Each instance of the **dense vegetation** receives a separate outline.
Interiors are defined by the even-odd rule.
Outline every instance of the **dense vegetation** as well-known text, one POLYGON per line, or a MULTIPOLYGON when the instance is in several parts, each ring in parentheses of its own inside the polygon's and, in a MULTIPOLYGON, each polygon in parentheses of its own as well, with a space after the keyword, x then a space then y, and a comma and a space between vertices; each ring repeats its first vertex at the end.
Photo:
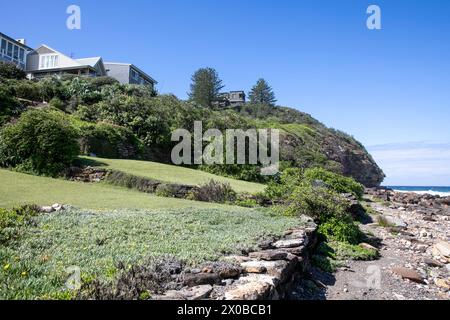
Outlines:
MULTIPOLYGON (((94 154, 101 157, 151 160, 170 163, 170 153, 175 143, 171 141, 171 132, 178 128, 184 128, 192 132, 194 121, 203 120, 203 129, 216 128, 223 131, 230 128, 275 128, 281 130, 281 152, 282 168, 296 167, 300 168, 321 167, 331 171, 355 177, 358 181, 369 184, 378 184, 382 178, 382 173, 361 145, 351 137, 341 132, 330 130, 310 116, 296 110, 264 104, 251 103, 235 109, 221 110, 202 106, 193 101, 182 101, 171 95, 155 96, 155 92, 141 86, 131 85, 121 85, 115 80, 107 77, 99 78, 81 78, 70 76, 60 78, 48 78, 37 81, 28 81, 4 71, 5 76, 0 77, 0 120, 2 125, 20 117, 24 110, 38 106, 51 114, 56 114, 54 110, 61 110, 63 121, 70 121, 77 131, 81 152, 85 154, 94 154)), ((259 166, 250 166, 214 165, 199 168, 217 174, 250 181, 267 182, 259 173, 259 166)))

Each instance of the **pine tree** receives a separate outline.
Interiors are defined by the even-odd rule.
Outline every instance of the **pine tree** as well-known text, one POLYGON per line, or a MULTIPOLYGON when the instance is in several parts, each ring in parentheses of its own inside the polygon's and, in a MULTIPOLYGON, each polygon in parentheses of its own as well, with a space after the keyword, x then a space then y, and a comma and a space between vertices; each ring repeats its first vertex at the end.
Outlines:
POLYGON ((272 89, 269 85, 265 80, 261 78, 257 82, 255 86, 253 87, 249 93, 249 99, 251 103, 270 105, 272 106, 275 105, 276 101, 275 95, 272 89))
POLYGON ((192 80, 191 87, 191 91, 189 94, 190 99, 195 102, 201 106, 206 107, 211 107, 213 102, 218 99, 220 91, 223 87, 222 82, 216 70, 212 68, 201 68, 195 72, 191 79, 192 80))

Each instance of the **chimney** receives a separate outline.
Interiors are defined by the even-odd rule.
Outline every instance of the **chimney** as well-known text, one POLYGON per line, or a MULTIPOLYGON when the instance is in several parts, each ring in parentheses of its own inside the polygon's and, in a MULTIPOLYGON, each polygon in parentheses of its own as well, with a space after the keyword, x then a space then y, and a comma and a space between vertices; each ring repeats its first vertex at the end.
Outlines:
POLYGON ((17 39, 16 41, 24 45, 26 45, 26 39, 17 39))

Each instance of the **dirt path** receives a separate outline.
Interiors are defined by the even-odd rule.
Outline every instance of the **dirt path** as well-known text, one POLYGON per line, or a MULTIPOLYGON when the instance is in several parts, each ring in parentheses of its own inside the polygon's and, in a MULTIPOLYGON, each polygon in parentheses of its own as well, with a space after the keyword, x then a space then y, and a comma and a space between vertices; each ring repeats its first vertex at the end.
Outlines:
POLYGON ((317 268, 312 269, 310 278, 301 280, 293 295, 292 299, 335 300, 409 300, 450 299, 450 294, 448 288, 436 285, 437 279, 449 279, 450 272, 447 260, 435 267, 432 252, 433 244, 437 241, 448 236, 449 225, 447 220, 426 221, 412 213, 386 207, 380 204, 373 202, 369 205, 377 212, 401 226, 400 231, 394 233, 387 228, 381 227, 376 223, 362 225, 361 229, 369 235, 379 239, 378 247, 381 258, 375 261, 349 261, 334 274, 325 273, 317 268), (422 283, 418 283, 405 279, 392 271, 398 267, 406 268, 409 272, 414 272, 422 283))

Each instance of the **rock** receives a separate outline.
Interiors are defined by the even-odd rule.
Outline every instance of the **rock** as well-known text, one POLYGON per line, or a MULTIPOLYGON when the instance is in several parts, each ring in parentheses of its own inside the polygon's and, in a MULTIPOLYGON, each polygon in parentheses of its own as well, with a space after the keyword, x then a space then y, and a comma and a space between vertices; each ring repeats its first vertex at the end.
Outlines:
POLYGON ((55 211, 55 209, 53 207, 49 206, 44 206, 42 207, 41 208, 41 212, 46 213, 50 213, 55 211))
POLYGON ((227 279, 234 278, 238 276, 242 273, 242 269, 238 267, 230 267, 232 266, 224 268, 223 269, 219 271, 219 277, 222 279, 227 279))
POLYGON ((233 256, 228 256, 224 258, 227 261, 240 263, 249 261, 252 259, 246 256, 242 256, 232 255, 233 256))
POLYGON ((291 248, 303 246, 304 240, 303 238, 300 239, 296 239, 280 240, 274 243, 273 246, 277 248, 291 248))
POLYGON ((258 275, 254 275, 239 279, 239 281, 234 288, 225 292, 225 300, 263 300, 269 298, 274 287, 273 281, 274 281, 273 277, 258 275))
POLYGON ((257 261, 249 261, 241 264, 242 269, 243 268, 245 272, 250 273, 264 273, 267 271, 266 267, 259 262, 257 261))
POLYGON ((449 290, 450 290, 450 280, 446 279, 442 279, 438 278, 439 279, 435 279, 435 285, 441 288, 443 288, 449 290))
POLYGON ((53 204, 52 207, 55 211, 59 211, 63 209, 63 206, 61 204, 55 203, 57 204, 53 204))
POLYGON ((424 283, 424 280, 421 275, 414 270, 408 268, 400 267, 396 267, 392 269, 393 272, 401 276, 402 278, 410 280, 417 283, 424 283))
POLYGON ((280 250, 289 254, 294 254, 292 255, 300 256, 304 253, 305 249, 304 245, 299 247, 288 248, 284 248, 280 249, 280 250))
POLYGON ((420 237, 424 238, 428 237, 428 232, 424 229, 420 230, 420 234, 419 232, 420 237))
POLYGON ((176 290, 171 290, 166 292, 161 298, 165 300, 199 300, 208 298, 213 289, 212 285, 202 285, 194 287, 186 288, 178 291, 176 290))
POLYGON ((215 273, 201 273, 195 274, 189 273, 191 274, 185 274, 183 284, 189 287, 193 287, 201 285, 207 285, 220 284, 221 281, 219 275, 215 273))
POLYGON ((373 250, 377 252, 378 252, 378 249, 371 245, 367 243, 361 243, 358 245, 362 248, 369 250, 373 250))
POLYGON ((442 241, 441 241, 437 243, 436 243, 433 248, 434 252, 439 253, 437 254, 445 257, 450 258, 450 243, 442 241))
POLYGON ((283 260, 287 258, 288 253, 286 252, 275 250, 264 250, 266 251, 253 252, 249 254, 249 257, 254 259, 267 260, 265 261, 283 260))

